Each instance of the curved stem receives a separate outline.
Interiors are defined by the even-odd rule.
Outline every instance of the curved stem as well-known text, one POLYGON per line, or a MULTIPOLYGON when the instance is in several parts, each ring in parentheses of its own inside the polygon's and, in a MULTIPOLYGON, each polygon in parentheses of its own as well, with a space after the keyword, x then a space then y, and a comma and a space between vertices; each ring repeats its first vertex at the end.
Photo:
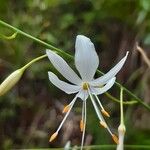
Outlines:
MULTIPOLYGON (((9 24, 1 20, 0 19, 0 24, 4 26, 17 32, 17 33, 29 38, 37 42, 38 43, 39 43, 47 47, 47 48, 51 48, 50 49, 57 52, 61 55, 68 58, 69 59, 73 60, 73 56, 65 52, 60 49, 53 46, 52 45, 41 40, 32 36, 33 35, 28 34, 17 28, 12 26, 12 25, 9 24)), ((124 91, 125 92, 132 97, 142 105, 148 110, 150 111, 150 106, 142 101, 143 100, 139 98, 131 92, 126 88, 121 85, 120 83, 116 82, 115 81, 115 86, 116 84, 119 88, 123 87, 124 91)), ((102 75, 103 73, 104 75, 104 73, 98 70, 97 71, 98 73, 102 75)))
POLYGON ((17 32, 13 33, 12 35, 8 36, 4 35, 0 33, 0 38, 8 40, 14 39, 17 35, 17 32))
POLYGON ((50 44, 39 39, 29 34, 28 34, 17 28, 1 20, 0 19, 0 24, 4 26, 17 32, 17 33, 22 35, 39 43, 47 47, 47 48, 51 48, 50 49, 55 51, 63 55, 64 56, 68 57, 72 59, 74 59, 72 58, 74 57, 69 54, 64 52, 58 48, 55 47, 50 44))
POLYGON ((20 69, 26 70, 25 69, 27 68, 32 64, 37 61, 39 61, 39 60, 44 58, 48 56, 46 54, 41 56, 40 56, 34 59, 20 69))
MULTIPOLYGON (((103 93, 109 98, 115 102, 120 103, 120 100, 116 98, 107 92, 103 93)), ((131 101, 124 101, 123 104, 126 105, 130 105, 137 104, 139 102, 137 101, 133 101, 135 100, 131 101)))

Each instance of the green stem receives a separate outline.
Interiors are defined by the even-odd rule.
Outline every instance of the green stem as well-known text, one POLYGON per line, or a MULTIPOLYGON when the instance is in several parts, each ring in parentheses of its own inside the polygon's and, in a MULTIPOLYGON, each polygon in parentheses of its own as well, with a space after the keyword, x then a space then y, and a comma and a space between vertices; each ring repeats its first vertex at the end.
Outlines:
MULTIPOLYGON (((7 23, 1 20, 0 19, 0 24, 4 26, 17 32, 17 33, 29 38, 49 48, 54 51, 58 52, 59 54, 72 60, 73 60, 73 56, 72 56, 69 54, 63 51, 62 50, 55 47, 50 44, 47 43, 39 39, 34 37, 31 35, 24 32, 19 29, 18 29, 7 23)), ((142 100, 135 95, 127 89, 117 82, 114 83, 120 88, 123 87, 124 91, 129 95, 139 102, 141 104, 147 109, 150 111, 150 106, 142 101, 142 100)), ((102 72, 98 70, 97 72, 100 72, 98 73, 103 74, 102 72)))
POLYGON ((34 59, 20 69, 26 70, 25 69, 27 68, 32 64, 37 61, 39 61, 39 60, 44 58, 48 56, 46 55, 47 54, 43 55, 34 59))
POLYGON ((116 84, 118 87, 122 87, 124 91, 134 99, 136 100, 147 109, 150 111, 150 106, 144 102, 142 101, 144 100, 142 100, 135 95, 126 88, 121 85, 120 83, 116 82, 116 84))
MULTIPOLYGON (((120 100, 119 100, 107 92, 103 93, 109 98, 115 102, 119 103, 120 105, 120 100)), ((134 101, 124 101, 123 104, 126 105, 130 105, 137 104, 139 102, 132 100, 134 101)))
POLYGON ((64 56, 68 57, 72 59, 74 57, 69 54, 64 52, 58 48, 55 47, 50 44, 43 41, 39 39, 34 37, 31 35, 26 33, 15 27, 14 27, 11 25, 1 20, 0 19, 0 24, 4 26, 17 32, 17 33, 22 35, 35 41, 51 49, 52 50, 53 50, 63 55, 64 56))
POLYGON ((0 34, 0 38, 8 40, 14 39, 17 35, 17 32, 14 33, 10 36, 5 36, 7 35, 0 34))
POLYGON ((124 121, 123 108, 123 88, 121 88, 120 91, 120 114, 121 112, 120 119, 120 124, 124 125, 124 121))
MULTIPOLYGON (((111 148, 115 149, 116 147, 116 145, 92 145, 90 146, 84 146, 83 149, 90 149, 94 150, 103 149, 113 149, 111 148)), ((140 149, 145 150, 145 149, 149 150, 150 149, 150 145, 125 145, 125 148, 129 148, 131 150, 131 149, 135 149, 138 150, 136 149, 142 150, 140 149)), ((64 150, 64 148, 37 148, 35 149, 27 149, 30 150, 64 150)), ((81 148, 79 147, 73 147, 78 150, 81 148)), ((68 150, 72 150, 74 148, 72 147, 68 150)))

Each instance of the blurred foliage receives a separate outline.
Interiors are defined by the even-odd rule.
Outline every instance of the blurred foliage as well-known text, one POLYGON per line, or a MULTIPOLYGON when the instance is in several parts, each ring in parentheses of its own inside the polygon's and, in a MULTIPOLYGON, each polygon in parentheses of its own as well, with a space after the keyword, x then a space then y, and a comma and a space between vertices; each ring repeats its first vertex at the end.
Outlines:
MULTIPOLYGON (((126 50, 130 50, 131 59, 129 59, 123 71, 119 73, 118 80, 123 83, 127 83, 127 87, 143 98, 146 103, 150 103, 149 94, 150 85, 149 70, 138 53, 134 50, 134 46, 137 41, 143 45, 147 54, 150 53, 150 0, 62 0, 5 0, 0 0, 0 18, 9 23, 36 37, 37 37, 73 54, 74 52, 74 42, 77 34, 84 34, 91 38, 94 43, 100 58, 100 64, 101 70, 109 70, 113 63, 120 59, 126 50), (130 82, 128 82, 129 77, 131 76, 130 82), (135 71, 136 75, 132 76, 135 71), (137 70, 143 70, 137 72, 137 70)), ((14 148, 53 147, 62 147, 70 139, 73 145, 80 145, 81 135, 79 128, 79 123, 81 111, 79 100, 75 110, 71 115, 61 132, 57 140, 50 144, 48 143, 49 137, 57 127, 62 119, 63 115, 61 113, 64 104, 68 103, 72 97, 68 96, 56 88, 48 81, 47 72, 49 70, 55 71, 47 59, 42 60, 28 69, 19 83, 15 88, 6 95, 0 98, 0 148, 5 150, 14 148), (67 125, 71 125, 73 127, 67 130, 67 125)), ((45 53, 45 48, 31 40, 18 34, 13 40, 0 39, 0 81, 2 82, 6 76, 16 69, 21 67, 35 57, 45 53)), ((135 107, 129 106, 125 108, 126 116, 127 133, 125 143, 130 144, 150 144, 150 124, 149 113, 135 104, 135 107)), ((86 145, 97 144, 106 144, 113 143, 108 133, 99 127, 98 120, 92 107, 88 101, 88 119, 86 145)), ((99 96, 103 103, 112 116, 108 121, 113 131, 117 133, 117 128, 119 124, 119 105, 108 100, 105 96, 99 96)), ((11 36, 13 32, 4 27, 0 26, 0 35, 11 36)), ((119 93, 114 87, 110 92, 118 97, 119 93)))

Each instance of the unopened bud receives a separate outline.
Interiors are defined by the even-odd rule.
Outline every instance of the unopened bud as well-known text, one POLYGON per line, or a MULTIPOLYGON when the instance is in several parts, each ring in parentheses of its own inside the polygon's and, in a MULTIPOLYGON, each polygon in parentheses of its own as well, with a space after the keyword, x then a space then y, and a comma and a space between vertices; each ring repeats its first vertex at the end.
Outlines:
POLYGON ((118 128, 119 139, 119 143, 117 147, 117 150, 124 150, 124 138, 126 130, 125 125, 124 124, 120 124, 118 128))
POLYGON ((0 96, 1 96, 8 92, 20 79, 24 71, 24 69, 20 68, 22 69, 19 69, 10 74, 1 84, 0 87, 0 96))
POLYGON ((119 135, 120 134, 125 134, 126 130, 125 126, 126 125, 120 124, 118 128, 119 135))

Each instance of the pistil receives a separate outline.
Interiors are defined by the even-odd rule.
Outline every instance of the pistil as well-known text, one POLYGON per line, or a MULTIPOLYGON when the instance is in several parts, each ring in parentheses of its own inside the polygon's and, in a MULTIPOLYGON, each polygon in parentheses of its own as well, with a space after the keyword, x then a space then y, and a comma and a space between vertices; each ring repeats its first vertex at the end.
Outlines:
POLYGON ((83 90, 88 90, 89 88, 89 84, 86 82, 85 81, 82 85, 83 90))

